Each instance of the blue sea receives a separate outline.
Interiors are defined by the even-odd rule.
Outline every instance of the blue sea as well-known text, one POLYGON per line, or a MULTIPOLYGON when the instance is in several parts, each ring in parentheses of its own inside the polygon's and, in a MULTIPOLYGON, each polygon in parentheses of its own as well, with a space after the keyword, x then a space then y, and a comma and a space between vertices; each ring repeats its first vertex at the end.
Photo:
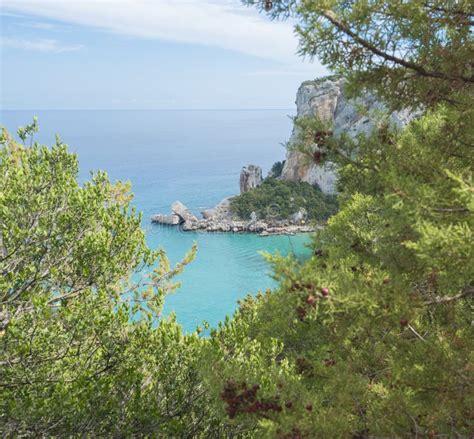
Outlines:
POLYGON ((222 199, 239 192, 239 174, 242 167, 251 163, 260 165, 266 174, 274 162, 285 158, 285 150, 281 144, 289 138, 292 129, 291 110, 203 111, 33 111, 0 111, 0 123, 14 133, 18 127, 29 123, 35 114, 39 119, 40 130, 35 139, 49 145, 53 144, 56 132, 79 158, 81 182, 87 179, 93 171, 106 170, 112 180, 130 181, 135 195, 134 204, 143 214, 143 224, 149 245, 154 248, 163 247, 173 263, 179 261, 196 240, 198 247, 197 257, 179 278, 181 289, 166 298, 165 315, 174 312, 186 331, 192 331, 205 320, 213 327, 236 309, 238 299, 275 286, 270 269, 259 251, 291 253, 303 259, 310 251, 305 247, 309 240, 308 235, 260 237, 252 234, 213 234, 198 232, 181 232, 176 228, 153 225, 149 221, 152 214, 169 212, 170 204, 177 200, 181 201, 197 214, 204 208, 212 207, 222 199))

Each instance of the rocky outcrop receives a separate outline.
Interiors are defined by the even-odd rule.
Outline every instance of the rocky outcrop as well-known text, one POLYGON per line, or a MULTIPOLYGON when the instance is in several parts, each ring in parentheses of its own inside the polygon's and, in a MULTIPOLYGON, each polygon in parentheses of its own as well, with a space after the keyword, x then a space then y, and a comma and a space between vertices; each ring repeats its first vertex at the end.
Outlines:
MULTIPOLYGON (((298 91, 296 99, 297 117, 314 116, 323 121, 332 122, 334 135, 345 132, 354 137, 361 133, 369 133, 373 128, 373 122, 370 117, 375 111, 384 109, 384 105, 371 94, 357 99, 348 99, 344 93, 344 80, 328 77, 316 80, 303 82, 298 91), (365 111, 359 111, 363 107, 365 111)), ((335 167, 332 163, 319 164, 312 162, 303 154, 290 148, 287 155, 281 178, 286 180, 307 182, 311 184, 318 184, 322 191, 326 193, 334 193, 337 174, 335 167)), ((391 115, 392 121, 398 125, 405 125, 413 116, 407 112, 396 112, 391 115)), ((299 133, 295 127, 288 144, 295 145, 299 133)))
POLYGON ((261 167, 253 165, 248 165, 247 167, 243 167, 240 174, 240 194, 247 192, 252 189, 255 188, 261 184, 263 180, 261 167))
POLYGON ((227 220, 231 218, 230 203, 230 198, 225 198, 213 208, 202 211, 201 213, 204 219, 209 220, 213 219, 214 220, 227 220))
POLYGON ((182 203, 179 201, 175 201, 171 206, 171 211, 182 219, 182 222, 193 222, 197 221, 197 217, 191 213, 189 209, 182 203))
POLYGON ((263 236, 278 234, 293 234, 301 232, 310 232, 315 230, 314 226, 305 224, 306 211, 302 209, 287 220, 259 220, 254 211, 247 220, 238 219, 233 217, 230 208, 230 198, 225 198, 213 208, 202 211, 202 220, 195 217, 184 204, 178 201, 171 206, 171 209, 174 213, 170 215, 164 215, 158 214, 151 217, 151 222, 168 225, 181 225, 183 231, 229 232, 236 233, 248 232, 253 233, 257 233, 263 236), (175 217, 179 218, 177 223, 175 217))
POLYGON ((176 225, 181 224, 182 220, 179 215, 173 214, 166 215, 158 214, 157 214, 152 216, 151 220, 152 222, 167 225, 176 225))
POLYGON ((291 222, 295 224, 304 224, 307 218, 308 214, 305 208, 300 208, 299 210, 290 217, 291 222))
POLYGON ((151 221, 155 223, 166 225, 173 225, 173 226, 185 223, 191 224, 198 221, 197 217, 191 213, 191 212, 184 204, 179 201, 175 201, 171 206, 171 214, 156 214, 151 217, 151 221))

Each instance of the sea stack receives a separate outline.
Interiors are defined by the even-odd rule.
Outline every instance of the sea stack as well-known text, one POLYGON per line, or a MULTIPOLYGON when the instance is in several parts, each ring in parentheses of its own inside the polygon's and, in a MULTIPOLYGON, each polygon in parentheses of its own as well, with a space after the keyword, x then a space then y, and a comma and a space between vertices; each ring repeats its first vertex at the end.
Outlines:
POLYGON ((261 184, 263 180, 261 167, 251 164, 246 167, 243 167, 240 174, 240 194, 247 192, 252 189, 255 188, 261 184))

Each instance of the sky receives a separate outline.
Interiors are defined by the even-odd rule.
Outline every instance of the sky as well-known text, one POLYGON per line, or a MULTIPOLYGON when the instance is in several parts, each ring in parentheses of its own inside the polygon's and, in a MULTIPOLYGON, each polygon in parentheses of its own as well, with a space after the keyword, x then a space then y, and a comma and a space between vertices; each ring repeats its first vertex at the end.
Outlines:
POLYGON ((274 109, 293 109, 297 88, 302 81, 323 76, 327 71, 316 61, 304 60, 296 55, 298 43, 291 22, 272 21, 252 8, 245 7, 237 0, 0 0, 0 109, 274 109))

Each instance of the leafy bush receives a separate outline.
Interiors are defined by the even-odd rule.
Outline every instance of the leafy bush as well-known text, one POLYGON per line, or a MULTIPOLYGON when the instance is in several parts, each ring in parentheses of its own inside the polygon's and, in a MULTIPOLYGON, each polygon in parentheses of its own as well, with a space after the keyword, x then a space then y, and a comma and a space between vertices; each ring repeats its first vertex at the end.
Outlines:
POLYGON ((281 175, 286 161, 284 160, 282 161, 278 161, 273 164, 271 169, 269 173, 269 177, 276 178, 280 177, 281 175))
POLYGON ((263 430, 256 437, 360 438, 381 437, 468 437, 471 430, 469 410, 472 405, 472 372, 474 329, 472 325, 472 296, 474 292, 474 192, 472 172, 474 153, 472 147, 474 119, 474 111, 461 113, 441 106, 411 123, 403 132, 391 132, 386 143, 380 143, 377 132, 372 136, 358 139, 359 156, 347 164, 342 156, 339 163, 344 190, 340 197, 341 208, 315 236, 312 245, 314 256, 303 263, 277 256, 268 256, 280 286, 273 292, 243 301, 237 314, 213 334, 210 366, 220 372, 207 371, 218 391, 223 416, 263 430), (247 398, 250 389, 252 394, 254 388, 258 389, 252 401, 247 398))
POLYGON ((260 186, 248 192, 242 194, 231 199, 231 209, 234 214, 242 219, 249 219, 252 212, 255 212, 260 219, 287 219, 302 208, 306 209, 308 215, 308 219, 319 220, 325 220, 337 211, 337 204, 335 196, 322 193, 320 189, 304 182, 297 182, 285 181, 272 178, 266 178, 260 186))
MULTIPOLYGON (((219 434, 211 427, 207 396, 199 379, 197 357, 203 340, 196 333, 185 336, 174 318, 160 318, 163 296, 177 286, 172 280, 195 255, 195 247, 176 268, 171 267, 164 251, 152 251, 146 246, 140 216, 130 208, 131 195, 127 184, 112 184, 105 173, 100 173, 81 186, 77 180, 78 160, 59 139, 51 149, 34 143, 31 147, 18 144, 3 130, 0 147, 0 389, 0 435, 5 437, 18 436, 123 436, 150 435, 156 437, 192 437, 197 429, 210 438, 219 434), (143 270, 151 272, 148 276, 138 279, 132 275, 143 270)), ((38 129, 35 123, 19 130, 19 136, 24 140, 38 129)))

